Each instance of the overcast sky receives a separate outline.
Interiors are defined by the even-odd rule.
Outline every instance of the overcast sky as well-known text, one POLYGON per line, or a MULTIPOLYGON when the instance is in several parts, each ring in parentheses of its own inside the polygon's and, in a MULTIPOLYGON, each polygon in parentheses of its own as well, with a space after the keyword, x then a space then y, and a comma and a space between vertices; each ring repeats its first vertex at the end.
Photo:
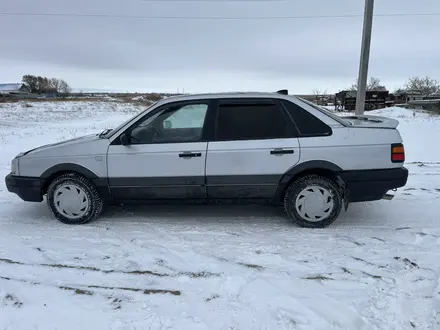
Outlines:
MULTIPOLYGON (((363 17, 306 19, 236 20, 217 20, 161 19, 31 16, 8 16, 0 16, 0 82, 19 82, 23 73, 63 78, 75 89, 108 89, 144 92, 154 91, 175 92, 182 89, 186 92, 245 91, 271 91, 287 88, 292 94, 311 93, 313 89, 334 92, 347 87, 357 78, 363 17)), ((138 16, 187 16, 243 17, 341 15, 363 13, 365 0, 285 0, 232 2, 228 0, 158 1, 144 0, 19 0, 11 1, 1 0, 0 12, 100 14, 138 16)), ((374 17, 369 74, 378 77, 391 90, 402 85, 409 76, 428 75, 440 80, 440 16, 413 16, 409 17, 374 17)), ((375 0, 375 14, 389 14, 440 13, 440 0, 375 0)))

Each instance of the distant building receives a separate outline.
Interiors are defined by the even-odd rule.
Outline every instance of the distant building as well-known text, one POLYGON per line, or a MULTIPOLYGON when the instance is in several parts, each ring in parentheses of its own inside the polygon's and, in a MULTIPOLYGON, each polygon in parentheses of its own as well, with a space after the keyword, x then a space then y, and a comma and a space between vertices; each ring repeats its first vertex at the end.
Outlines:
POLYGON ((38 94, 39 94, 45 97, 56 97, 58 96, 58 92, 56 88, 42 88, 44 89, 40 90, 38 94))
POLYGON ((413 109, 417 109, 431 111, 435 111, 440 112, 440 97, 437 99, 432 99, 416 100, 412 100, 408 102, 408 108, 413 109))
POLYGON ((440 100, 440 93, 433 93, 435 94, 431 94, 423 98, 425 100, 440 100))
POLYGON ((397 92, 393 94, 395 103, 397 104, 402 103, 407 103, 411 101, 419 100, 423 100, 425 98, 424 97, 421 92, 417 91, 413 91, 407 90, 409 91, 405 91, 397 92))
POLYGON ((8 83, 4 84, 0 84, 0 94, 27 94, 31 92, 29 88, 25 85, 21 83, 8 83))

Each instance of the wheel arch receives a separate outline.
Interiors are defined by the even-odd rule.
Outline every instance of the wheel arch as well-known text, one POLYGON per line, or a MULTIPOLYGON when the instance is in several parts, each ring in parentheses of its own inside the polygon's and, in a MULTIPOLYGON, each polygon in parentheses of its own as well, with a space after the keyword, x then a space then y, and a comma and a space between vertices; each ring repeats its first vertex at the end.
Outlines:
POLYGON ((279 204, 283 202, 284 195, 287 189, 292 182, 298 178, 304 176, 314 174, 323 176, 331 179, 335 181, 340 187, 343 186, 343 182, 338 173, 344 171, 339 166, 331 162, 322 160, 314 160, 301 163, 293 167, 283 175, 279 183, 272 202, 275 204, 279 204))
POLYGON ((91 171, 83 166, 73 163, 61 163, 63 164, 58 164, 49 168, 40 176, 43 181, 42 192, 43 196, 47 191, 48 187, 53 180, 61 175, 69 173, 75 173, 81 175, 90 180, 95 180, 99 178, 96 174, 91 171))

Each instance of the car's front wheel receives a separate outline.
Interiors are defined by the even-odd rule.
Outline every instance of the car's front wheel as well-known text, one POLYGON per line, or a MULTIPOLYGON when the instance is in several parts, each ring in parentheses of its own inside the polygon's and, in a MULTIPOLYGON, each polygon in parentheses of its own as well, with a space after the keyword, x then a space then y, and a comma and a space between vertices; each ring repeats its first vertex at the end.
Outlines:
POLYGON ((48 206, 55 218, 66 224, 84 224, 94 219, 101 213, 103 206, 103 201, 93 183, 84 177, 74 173, 70 173, 59 176, 50 183, 47 192, 47 200, 48 206))
POLYGON ((323 176, 313 175, 307 175, 296 180, 290 184, 285 194, 284 201, 284 207, 286 212, 290 219, 300 226, 310 228, 322 228, 328 226, 336 220, 341 211, 343 202, 338 185, 332 180, 323 176))

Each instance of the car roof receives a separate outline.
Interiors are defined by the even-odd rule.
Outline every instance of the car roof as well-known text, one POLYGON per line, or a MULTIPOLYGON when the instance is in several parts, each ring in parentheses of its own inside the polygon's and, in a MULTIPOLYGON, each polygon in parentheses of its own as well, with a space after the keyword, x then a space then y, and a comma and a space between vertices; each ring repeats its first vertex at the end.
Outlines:
POLYGON ((269 98, 288 99, 297 98, 292 95, 287 95, 277 92, 223 92, 221 93, 207 93, 195 94, 181 95, 171 96, 162 100, 166 102, 171 101, 186 101, 202 99, 228 98, 269 98))

